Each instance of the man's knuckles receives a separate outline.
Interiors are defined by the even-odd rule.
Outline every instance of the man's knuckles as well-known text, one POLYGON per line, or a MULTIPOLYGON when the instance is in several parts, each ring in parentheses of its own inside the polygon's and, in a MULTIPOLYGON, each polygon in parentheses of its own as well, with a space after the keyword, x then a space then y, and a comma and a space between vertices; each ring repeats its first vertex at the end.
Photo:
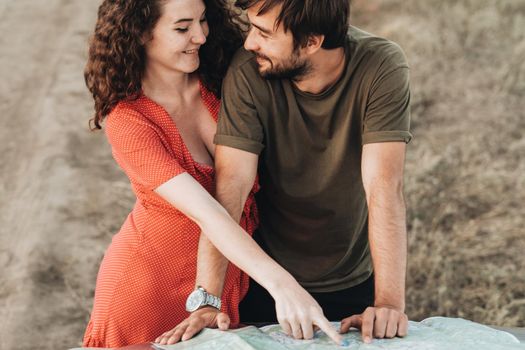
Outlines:
POLYGON ((379 326, 375 326, 374 329, 373 333, 375 338, 383 339, 385 336, 385 331, 384 327, 379 326))
POLYGON ((397 334, 397 329, 392 330, 388 329, 387 330, 385 334, 385 337, 388 338, 394 338, 397 334))
POLYGON ((384 318, 387 319, 393 314, 398 314, 398 312, 394 310, 387 308, 381 307, 375 309, 376 317, 384 318))

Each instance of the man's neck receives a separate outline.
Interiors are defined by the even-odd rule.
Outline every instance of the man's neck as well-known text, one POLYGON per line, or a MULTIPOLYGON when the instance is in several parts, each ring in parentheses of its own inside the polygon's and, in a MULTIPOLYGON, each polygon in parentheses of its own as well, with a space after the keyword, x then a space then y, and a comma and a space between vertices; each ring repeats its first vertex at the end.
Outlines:
POLYGON ((305 76, 298 80, 293 81, 296 87, 301 91, 313 94, 319 94, 326 90, 336 83, 343 73, 346 61, 344 48, 336 48, 338 49, 326 50, 322 49, 313 56, 310 61, 312 66, 310 72, 305 76))

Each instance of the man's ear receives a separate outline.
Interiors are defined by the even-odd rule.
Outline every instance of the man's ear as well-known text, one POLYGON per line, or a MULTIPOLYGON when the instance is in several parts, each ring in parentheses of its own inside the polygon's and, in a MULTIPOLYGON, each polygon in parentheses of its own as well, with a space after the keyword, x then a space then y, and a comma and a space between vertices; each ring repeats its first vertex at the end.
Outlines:
POLYGON ((306 45, 306 49, 309 54, 311 54, 315 53, 319 50, 320 50, 324 41, 325 37, 324 35, 310 35, 307 41, 306 45))

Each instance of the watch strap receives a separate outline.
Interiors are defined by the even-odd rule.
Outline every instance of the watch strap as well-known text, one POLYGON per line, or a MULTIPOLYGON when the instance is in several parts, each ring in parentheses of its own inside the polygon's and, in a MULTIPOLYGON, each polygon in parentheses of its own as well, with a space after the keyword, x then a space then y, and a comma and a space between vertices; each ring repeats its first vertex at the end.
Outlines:
POLYGON ((209 305, 219 310, 221 309, 221 299, 218 297, 213 295, 206 292, 206 297, 205 304, 208 305, 209 305))
POLYGON ((220 311, 221 309, 221 299, 217 296, 213 295, 206 291, 203 287, 199 286, 197 288, 203 292, 204 296, 204 300, 200 307, 198 308, 201 308, 205 306, 211 306, 215 308, 220 311))

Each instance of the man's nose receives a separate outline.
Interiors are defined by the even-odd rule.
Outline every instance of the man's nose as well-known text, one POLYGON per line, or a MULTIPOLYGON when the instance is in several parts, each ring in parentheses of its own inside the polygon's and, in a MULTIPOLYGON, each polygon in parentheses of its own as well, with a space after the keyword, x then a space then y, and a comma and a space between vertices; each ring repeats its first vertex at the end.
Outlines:
POLYGON ((260 48, 259 47, 255 39, 255 37, 253 27, 249 32, 245 40, 244 44, 244 48, 249 51, 256 51, 260 48))

